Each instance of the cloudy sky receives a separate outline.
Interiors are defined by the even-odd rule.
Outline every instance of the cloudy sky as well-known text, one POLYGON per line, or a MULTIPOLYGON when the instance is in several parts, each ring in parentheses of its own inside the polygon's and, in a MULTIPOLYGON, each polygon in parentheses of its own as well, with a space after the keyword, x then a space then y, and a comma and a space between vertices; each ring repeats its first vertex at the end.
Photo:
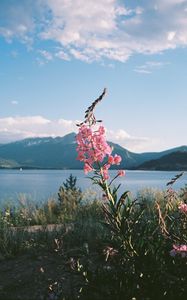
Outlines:
POLYGON ((156 151, 187 144, 187 106, 186 93, 187 71, 187 0, 82 0, 0 0, 0 132, 0 144, 28 137, 64 135, 76 130, 75 123, 83 118, 84 112, 87 107, 102 91, 105 86, 109 93, 98 106, 96 112, 97 117, 102 120, 107 129, 108 138, 135 152, 156 151))

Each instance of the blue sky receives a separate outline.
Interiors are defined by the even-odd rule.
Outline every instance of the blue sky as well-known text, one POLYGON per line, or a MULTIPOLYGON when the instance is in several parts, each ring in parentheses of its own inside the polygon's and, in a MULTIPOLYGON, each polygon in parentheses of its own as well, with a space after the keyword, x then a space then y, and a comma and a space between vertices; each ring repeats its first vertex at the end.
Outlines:
POLYGON ((187 106, 186 93, 187 71, 187 0, 157 0, 153 1, 135 0, 128 1, 106 0, 20 0, 0 0, 0 80, 1 84, 0 103, 0 144, 28 137, 64 135, 75 130, 75 122, 82 119, 86 108, 102 91, 105 86, 109 93, 98 106, 96 110, 96 116, 102 120, 107 129, 108 139, 118 143, 126 148, 135 152, 156 151, 187 144, 187 120, 186 116, 187 106))

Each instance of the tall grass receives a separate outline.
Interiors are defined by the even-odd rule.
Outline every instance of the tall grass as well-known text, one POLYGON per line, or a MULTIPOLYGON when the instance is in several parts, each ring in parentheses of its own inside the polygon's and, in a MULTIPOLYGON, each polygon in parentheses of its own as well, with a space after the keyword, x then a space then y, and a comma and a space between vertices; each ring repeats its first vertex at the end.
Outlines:
MULTIPOLYGON (((178 254, 174 257, 170 255, 173 244, 187 244, 187 216, 179 211, 179 203, 186 203, 186 186, 177 193, 170 189, 163 191, 146 189, 139 192, 136 198, 129 197, 125 203, 123 223, 119 231, 114 232, 112 228, 106 224, 103 208, 103 201, 97 200, 89 201, 89 192, 85 197, 80 193, 81 200, 76 202, 75 195, 69 190, 64 201, 64 196, 59 200, 49 199, 47 203, 39 206, 22 202, 19 207, 5 207, 0 214, 0 259, 5 259, 25 252, 37 253, 39 249, 57 250, 60 256, 62 252, 70 262, 69 269, 70 274, 76 278, 74 283, 76 292, 70 299, 84 299, 101 300, 105 298, 112 299, 184 299, 187 291, 186 264, 186 257, 182 257, 178 254), (47 230, 47 224, 62 224, 61 230, 47 230), (25 229, 32 225, 42 225, 39 231, 32 232, 25 229)), ((68 300, 68 294, 64 296, 63 284, 59 278, 58 285, 58 300, 63 295, 64 299, 68 300)))

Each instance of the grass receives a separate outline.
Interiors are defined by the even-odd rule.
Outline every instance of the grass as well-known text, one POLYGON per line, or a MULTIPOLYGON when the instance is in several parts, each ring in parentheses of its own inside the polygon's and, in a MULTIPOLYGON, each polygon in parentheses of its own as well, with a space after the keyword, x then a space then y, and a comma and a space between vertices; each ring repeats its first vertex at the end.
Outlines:
POLYGON ((186 202, 186 186, 178 194, 170 190, 166 192, 160 191, 146 190, 139 192, 136 199, 129 199, 126 203, 124 222, 119 232, 115 234, 110 227, 106 224, 105 215, 102 208, 102 201, 97 200, 89 201, 89 194, 87 194, 87 202, 80 189, 72 189, 68 185, 61 187, 58 200, 51 199, 46 203, 40 206, 22 201, 20 205, 15 207, 5 207, 0 213, 0 259, 1 263, 0 278, 0 299, 6 300, 17 299, 49 299, 66 300, 83 299, 87 300, 118 299, 138 299, 142 300, 165 299, 185 299, 187 288, 187 260, 179 255, 175 257, 170 256, 170 251, 174 243, 187 244, 187 216, 179 212, 178 207, 180 202, 186 202), (61 224, 60 229, 48 230, 47 224, 61 224), (31 232, 27 229, 34 225, 41 225, 40 230, 31 232), (19 275, 19 280, 14 280, 15 276, 19 275))

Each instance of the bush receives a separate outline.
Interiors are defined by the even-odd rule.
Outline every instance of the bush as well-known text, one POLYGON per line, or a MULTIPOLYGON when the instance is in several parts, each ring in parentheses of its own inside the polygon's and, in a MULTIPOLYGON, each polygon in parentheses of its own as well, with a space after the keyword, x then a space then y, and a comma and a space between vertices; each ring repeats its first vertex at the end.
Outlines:
POLYGON ((83 195, 81 189, 76 186, 76 184, 77 178, 75 177, 71 174, 67 180, 60 186, 58 193, 58 200, 61 212, 62 218, 64 218, 65 221, 71 220, 73 216, 76 213, 79 206, 81 202, 83 195))

